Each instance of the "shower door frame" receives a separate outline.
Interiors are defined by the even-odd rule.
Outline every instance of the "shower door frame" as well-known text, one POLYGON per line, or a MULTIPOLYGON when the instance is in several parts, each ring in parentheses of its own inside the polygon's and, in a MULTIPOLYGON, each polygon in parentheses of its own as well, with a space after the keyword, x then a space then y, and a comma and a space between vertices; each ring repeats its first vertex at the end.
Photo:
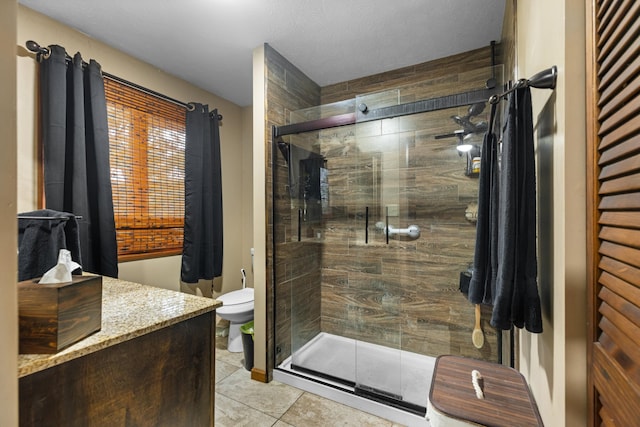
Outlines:
POLYGON ((280 137, 307 132, 315 131, 370 121, 399 117, 409 115, 465 106, 482 102, 487 102, 490 97, 501 92, 496 87, 487 89, 482 89, 401 104, 370 110, 364 106, 359 106, 359 110, 355 113, 342 114, 304 122, 280 126, 272 126, 272 140, 275 145, 280 137))

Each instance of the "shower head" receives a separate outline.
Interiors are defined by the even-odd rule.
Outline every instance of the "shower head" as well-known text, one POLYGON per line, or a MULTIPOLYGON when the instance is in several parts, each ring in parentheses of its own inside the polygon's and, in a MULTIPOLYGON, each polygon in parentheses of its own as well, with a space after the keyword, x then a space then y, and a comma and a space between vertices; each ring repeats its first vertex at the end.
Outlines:
POLYGON ((455 116, 451 116, 451 118, 457 125, 462 127, 463 128, 465 132, 470 133, 475 131, 475 127, 473 123, 471 122, 467 116, 463 116, 453 115, 455 116))
POLYGON ((457 124, 462 127, 465 133, 474 133, 479 132, 476 125, 470 121, 468 116, 464 116, 462 117, 455 115, 450 118, 457 124))
POLYGON ((468 110, 468 114, 467 116, 468 118, 479 115, 480 114, 484 111, 485 107, 485 103, 484 102, 480 102, 471 105, 468 110))
POLYGON ((471 122, 470 118, 477 115, 481 114, 484 109, 485 105, 484 103, 477 103, 470 106, 468 111, 468 115, 462 117, 457 115, 451 116, 451 119, 457 124, 463 128, 466 133, 481 133, 487 131, 487 123, 483 122, 475 123, 471 122))
POLYGON ((451 117, 458 125, 463 126, 469 122, 467 118, 458 116, 458 115, 451 116, 451 117))

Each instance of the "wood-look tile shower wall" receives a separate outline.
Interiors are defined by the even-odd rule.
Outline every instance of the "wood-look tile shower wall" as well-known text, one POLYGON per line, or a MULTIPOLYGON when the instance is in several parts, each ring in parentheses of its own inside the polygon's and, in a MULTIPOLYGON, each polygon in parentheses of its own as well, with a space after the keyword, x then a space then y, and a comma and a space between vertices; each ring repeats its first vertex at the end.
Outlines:
POLYGON ((290 112, 320 104, 320 87, 269 45, 265 45, 266 118, 265 127, 266 176, 267 256, 267 369, 269 381, 272 375, 274 356, 276 365, 291 354, 292 317, 299 319, 293 326, 305 325, 317 333, 320 327, 320 278, 321 246, 303 242, 287 242, 287 236, 290 236, 290 220, 291 203, 289 194, 286 186, 288 169, 284 158, 279 152, 275 152, 274 161, 277 185, 275 195, 272 190, 272 127, 287 124, 290 112), (292 288, 296 290, 296 295, 306 294, 304 305, 293 301, 292 288), (272 243, 275 239, 276 248, 274 256, 272 243), (272 279, 274 267, 276 272, 275 283, 272 279))
MULTIPOLYGON (((450 133, 458 128, 450 116, 467 114, 466 107, 441 111, 332 129, 296 137, 293 143, 311 148, 325 157, 329 174, 329 196, 330 212, 314 230, 312 237, 301 242, 291 242, 296 220, 291 218, 291 202, 285 188, 276 188, 276 238, 275 335, 276 365, 291 354, 292 345, 298 347, 321 331, 429 355, 456 354, 492 360, 497 359, 496 332, 488 325, 489 309, 483 309, 484 348, 476 350, 471 341, 474 319, 474 308, 458 290, 459 272, 467 269, 473 258, 475 226, 465 219, 465 209, 477 200, 477 179, 465 176, 466 158, 457 156, 456 139, 434 139, 435 135, 450 133), (391 239, 387 246, 383 233, 376 231, 375 222, 383 219, 389 192, 400 212, 389 222, 398 228, 417 223, 423 232, 418 240, 391 239), (364 209, 370 208, 369 242, 364 242, 364 209), (367 145, 370 149, 358 148, 364 137, 367 145), (391 151, 383 145, 393 142, 391 151)), ((381 74, 325 87, 320 90, 322 104, 351 99, 359 95, 399 88, 400 103, 481 88, 490 76, 491 49, 482 49, 381 74)), ((277 182, 287 183, 287 171, 283 156, 277 155, 277 182)), ((267 91, 281 98, 287 90, 267 91)), ((375 97, 367 98, 370 108, 376 108, 375 97)), ((282 83, 282 78, 273 78, 268 84, 282 83)), ((488 108, 476 121, 487 118, 488 108)), ((305 107, 286 106, 285 111, 305 107)))

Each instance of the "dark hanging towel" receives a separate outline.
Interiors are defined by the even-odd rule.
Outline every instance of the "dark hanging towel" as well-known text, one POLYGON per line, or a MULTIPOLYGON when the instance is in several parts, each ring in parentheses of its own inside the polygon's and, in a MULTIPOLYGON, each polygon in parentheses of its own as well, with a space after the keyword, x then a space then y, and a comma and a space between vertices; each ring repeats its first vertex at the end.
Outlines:
POLYGON ((63 212, 69 212, 82 218, 78 220, 83 270, 103 275, 114 277, 118 276, 117 250, 110 175, 108 129, 105 94, 100 65, 92 59, 84 68, 79 52, 69 62, 64 48, 55 45, 49 47, 51 54, 41 61, 41 99, 44 164, 44 180, 46 208, 63 212))
POLYGON ((18 221, 18 280, 21 281, 40 277, 47 271, 57 264, 60 249, 66 249, 70 251, 72 260, 82 265, 78 227, 75 215, 68 213, 44 209, 30 212, 20 213, 18 221))
MULTIPOLYGON (((476 226, 476 233, 475 252, 472 277, 469 283, 468 300, 474 304, 485 304, 492 305, 495 292, 497 270, 498 214, 498 153, 496 136, 491 132, 487 132, 484 137, 481 153, 481 161, 479 183, 478 220, 476 226)), ((494 110, 495 105, 491 105, 494 110)))
POLYGON ((536 333, 542 332, 542 322, 540 300, 537 287, 536 222, 536 190, 532 111, 530 89, 525 87, 514 90, 508 100, 508 109, 504 126, 500 178, 500 188, 498 212, 498 267, 491 323, 496 329, 509 330, 512 325, 536 333))
POLYGON ((219 124, 217 110, 213 110, 210 115, 207 105, 195 103, 193 111, 186 112, 185 172, 185 206, 184 239, 181 274, 181 281, 188 283, 195 283, 200 279, 210 280, 222 275, 223 242, 222 193, 219 124))

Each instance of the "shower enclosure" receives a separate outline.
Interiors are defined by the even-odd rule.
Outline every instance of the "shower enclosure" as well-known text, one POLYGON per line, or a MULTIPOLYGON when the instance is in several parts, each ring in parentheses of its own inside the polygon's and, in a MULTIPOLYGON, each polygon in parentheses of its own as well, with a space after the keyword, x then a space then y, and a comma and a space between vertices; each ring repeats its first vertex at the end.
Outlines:
POLYGON ((312 379, 349 394, 361 396, 420 416, 424 415, 434 360, 438 355, 454 354, 492 361, 499 360, 498 335, 489 324, 490 308, 482 307, 484 344, 480 349, 473 346, 474 308, 459 289, 473 262, 478 183, 475 161, 489 117, 488 96, 502 90, 500 65, 444 77, 290 113, 289 125, 274 128, 272 159, 273 183, 275 318, 276 367, 278 372, 312 379), (471 151, 461 153, 456 147, 463 142, 471 145, 471 151))

